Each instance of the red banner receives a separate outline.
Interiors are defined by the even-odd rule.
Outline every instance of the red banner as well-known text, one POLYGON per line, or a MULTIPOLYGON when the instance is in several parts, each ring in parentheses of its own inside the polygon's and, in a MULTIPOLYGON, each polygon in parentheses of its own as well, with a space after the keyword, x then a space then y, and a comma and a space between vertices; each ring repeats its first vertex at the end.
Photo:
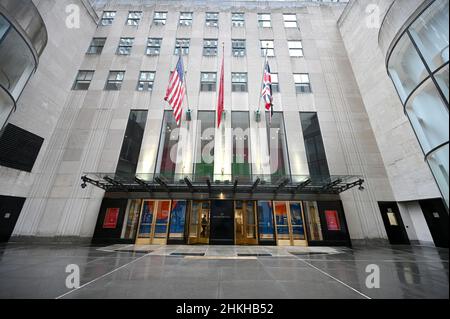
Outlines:
POLYGON ((106 212, 104 221, 103 226, 104 229, 115 229, 117 226, 119 211, 121 209, 117 208, 108 208, 106 212))
POLYGON ((338 212, 334 210, 327 210, 326 209, 325 214, 327 225, 328 230, 333 231, 337 231, 341 230, 340 222, 339 221, 338 212))

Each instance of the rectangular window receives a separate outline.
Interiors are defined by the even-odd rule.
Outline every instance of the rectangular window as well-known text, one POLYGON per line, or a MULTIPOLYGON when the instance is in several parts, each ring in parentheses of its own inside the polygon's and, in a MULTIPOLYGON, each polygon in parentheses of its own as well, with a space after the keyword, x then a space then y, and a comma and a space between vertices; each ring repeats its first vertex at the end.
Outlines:
POLYGON ((116 15, 116 11, 104 11, 102 17, 100 21, 100 25, 104 26, 108 26, 112 25, 113 22, 116 15))
POLYGON ((167 18, 167 12, 154 12, 153 23, 154 25, 161 26, 166 24, 167 18))
POLYGON ((233 39, 232 42, 232 55, 235 57, 244 57, 246 54, 246 40, 244 39, 233 39))
POLYGON ((75 90, 88 90, 90 86, 94 73, 94 71, 86 70, 80 70, 78 73, 72 89, 75 90))
POLYGON ((271 26, 271 14, 269 13, 262 13, 258 14, 258 26, 262 28, 270 28, 271 26))
POLYGON ((266 112, 267 133, 268 143, 270 158, 270 168, 272 179, 275 182, 281 178, 290 175, 290 168, 287 144, 287 140, 285 132, 284 118, 282 112, 274 112, 271 120, 271 124, 269 126, 270 120, 270 116, 269 112, 266 112))
POLYGON ((160 38, 148 38, 146 52, 147 55, 154 56, 159 55, 160 53, 162 43, 162 39, 160 38))
POLYGON ((275 230, 274 223, 273 208, 272 201, 258 201, 258 226, 259 240, 260 244, 266 243, 271 244, 275 242, 275 230))
POLYGON ((322 136, 318 118, 317 113, 311 112, 300 112, 301 122, 309 170, 311 177, 326 178, 330 175, 322 136))
POLYGON ((247 78, 247 73, 232 73, 232 92, 246 92, 248 91, 247 78))
POLYGON ((134 38, 120 38, 119 44, 117 52, 118 55, 130 55, 131 53, 132 47, 134 42, 134 38))
POLYGON ((125 73, 125 71, 110 71, 105 87, 105 90, 120 90, 122 85, 125 73))
POLYGON ((310 241, 323 241, 323 236, 321 222, 318 207, 317 202, 307 201, 303 202, 306 220, 308 224, 307 230, 308 230, 310 241))
POLYGON ((183 39, 178 38, 176 41, 174 54, 177 55, 187 55, 189 54, 190 40, 191 39, 183 39))
POLYGON ((278 73, 271 73, 272 87, 272 92, 275 93, 279 93, 280 91, 279 82, 278 73))
POLYGON ((285 28, 297 28, 297 18, 296 14, 283 14, 284 24, 285 28))
POLYGON ((274 41, 272 40, 262 40, 260 41, 261 49, 261 56, 265 57, 266 55, 269 57, 273 57, 275 56, 274 45, 274 41))
POLYGON ((104 47, 105 46, 106 38, 93 38, 89 47, 87 51, 87 54, 101 54, 104 47))
POLYGON ((148 111, 146 110, 131 110, 130 113, 120 154, 116 174, 122 176, 134 178, 138 163, 146 124, 148 111))
POLYGON ((12 124, 8 123, 0 134, 0 166, 3 166, 22 171, 31 172, 42 146, 44 139, 41 137, 23 129, 12 124))
POLYGON ((250 123, 249 112, 233 111, 231 114, 231 120, 233 147, 233 153, 232 170, 233 180, 238 177, 241 181, 250 180, 251 178, 251 172, 252 172, 250 160, 250 129, 249 131, 250 123))
POLYGON ((215 131, 215 125, 216 111, 199 111, 197 114, 197 118, 198 124, 196 141, 197 139, 196 159, 194 168, 196 181, 203 181, 207 178, 213 181, 214 167, 214 153, 215 131))
POLYGON ((201 75, 201 83, 200 90, 204 92, 214 92, 216 91, 217 79, 217 73, 213 72, 202 72, 201 75))
POLYGON ((294 80, 296 89, 296 93, 300 94, 307 93, 311 93, 312 91, 310 81, 309 74, 303 73, 301 74, 294 74, 294 80))
POLYGON ((141 71, 139 77, 137 88, 138 91, 152 91, 155 78, 155 72, 147 71, 141 71))
POLYGON ((181 26, 192 26, 193 20, 193 13, 191 12, 182 12, 180 13, 179 24, 181 26))
POLYGON ((123 227, 121 237, 121 239, 136 239, 136 231, 138 226, 140 213, 143 199, 132 199, 128 201, 126 213, 124 219, 123 227))
POLYGON ((160 138, 160 142, 157 160, 156 165, 155 173, 160 175, 169 180, 173 179, 175 173, 177 158, 177 152, 173 151, 171 155, 172 148, 178 144, 179 136, 178 128, 177 124, 173 115, 173 111, 167 109, 164 113, 162 126, 160 138))
POLYGON ((303 50, 302 41, 288 41, 289 53, 291 57, 303 57, 304 55, 303 50))
POLYGON ((216 56, 218 51, 218 40, 216 39, 204 39, 203 54, 205 56, 216 56))
POLYGON ((219 23, 219 13, 215 12, 208 12, 206 13, 205 22, 206 26, 211 27, 218 27, 219 23))
POLYGON ((232 13, 232 26, 235 27, 244 27, 245 25, 245 13, 232 13))
POLYGON ((126 23, 129 26, 138 26, 141 20, 142 16, 142 11, 130 11, 128 15, 128 17, 126 23))

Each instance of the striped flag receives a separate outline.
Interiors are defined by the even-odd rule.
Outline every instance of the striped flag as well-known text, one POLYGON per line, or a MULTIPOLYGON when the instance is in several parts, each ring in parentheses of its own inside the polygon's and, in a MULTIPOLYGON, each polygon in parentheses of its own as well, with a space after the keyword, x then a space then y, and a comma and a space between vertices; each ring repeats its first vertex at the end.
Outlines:
POLYGON ((184 75, 184 70, 183 63, 181 55, 174 71, 172 73, 166 93, 165 99, 169 104, 172 108, 174 116, 178 126, 179 126, 181 122, 182 112, 182 104, 185 96, 184 75))
POLYGON ((262 96, 265 102, 265 106, 266 110, 271 112, 271 118, 273 114, 273 98, 271 72, 269 64, 269 62, 267 61, 264 69, 263 82, 262 96))

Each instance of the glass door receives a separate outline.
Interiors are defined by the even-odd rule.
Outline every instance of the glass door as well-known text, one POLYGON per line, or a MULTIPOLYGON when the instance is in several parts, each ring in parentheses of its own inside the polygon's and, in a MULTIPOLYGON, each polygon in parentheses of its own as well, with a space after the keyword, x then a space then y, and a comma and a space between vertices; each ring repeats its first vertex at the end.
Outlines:
POLYGON ((137 236, 136 241, 136 245, 166 244, 167 240, 167 236, 168 224, 171 201, 164 201, 144 200, 142 206, 137 236))
POLYGON ((302 207, 301 202, 274 202, 277 243, 279 245, 294 245, 307 246, 307 242, 305 234, 304 225, 303 220, 304 220, 302 207))
POLYGON ((210 219, 210 201, 192 201, 192 208, 190 213, 189 224, 189 233, 188 244, 209 244, 210 219))
POLYGON ((257 245, 258 241, 257 240, 258 237, 257 232, 256 222, 257 218, 256 215, 255 202, 251 201, 235 201, 235 244, 238 245, 257 245))

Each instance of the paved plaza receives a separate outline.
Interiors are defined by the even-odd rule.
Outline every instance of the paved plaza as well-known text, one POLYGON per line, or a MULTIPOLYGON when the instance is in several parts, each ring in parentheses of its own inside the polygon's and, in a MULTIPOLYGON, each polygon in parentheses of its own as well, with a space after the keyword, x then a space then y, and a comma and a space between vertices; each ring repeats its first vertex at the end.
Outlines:
POLYGON ((296 299, 337 298, 351 299, 358 298, 374 299, 383 298, 449 298, 448 249, 412 246, 371 247, 357 248, 233 246, 146 246, 124 245, 101 246, 78 245, 48 245, 9 243, 0 246, 0 298, 172 298, 189 299, 234 298, 292 298, 296 299), (378 265, 380 272, 380 288, 369 289, 366 285, 367 265, 378 265), (78 265, 80 273, 80 287, 76 289, 67 289, 66 282, 68 265, 78 265))

